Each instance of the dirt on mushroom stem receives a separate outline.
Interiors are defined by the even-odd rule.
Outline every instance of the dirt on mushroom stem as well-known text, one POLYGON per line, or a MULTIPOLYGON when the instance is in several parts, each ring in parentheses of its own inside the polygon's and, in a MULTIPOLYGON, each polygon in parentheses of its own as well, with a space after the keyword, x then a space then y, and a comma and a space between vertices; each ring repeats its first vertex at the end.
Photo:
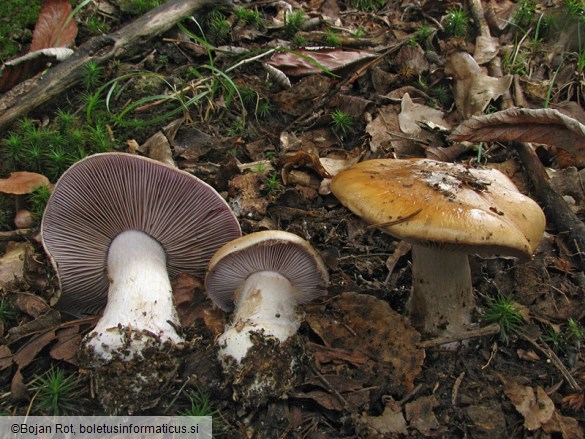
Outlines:
POLYGON ((137 331, 127 327, 121 326, 110 331, 118 331, 124 341, 118 352, 112 352, 112 359, 97 365, 95 362, 96 354, 93 347, 83 343, 78 354, 80 365, 92 379, 99 401, 108 415, 132 414, 146 410, 157 405, 166 388, 170 387, 176 376, 182 357, 186 350, 184 345, 177 345, 168 340, 161 343, 160 337, 146 331, 137 331), (140 343, 143 347, 139 353, 128 360, 128 354, 132 345, 140 343))

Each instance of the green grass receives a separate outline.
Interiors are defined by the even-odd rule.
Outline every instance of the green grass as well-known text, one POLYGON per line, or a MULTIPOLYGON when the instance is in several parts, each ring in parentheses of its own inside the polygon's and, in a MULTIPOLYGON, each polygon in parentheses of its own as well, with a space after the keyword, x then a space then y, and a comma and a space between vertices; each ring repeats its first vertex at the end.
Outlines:
POLYGON ((300 30, 302 25, 306 19, 304 12, 300 10, 297 10, 292 13, 285 16, 284 31, 287 36, 292 37, 300 30))
POLYGON ((241 7, 235 7, 233 12, 236 18, 237 22, 241 22, 245 24, 245 25, 249 25, 257 29, 262 27, 263 23, 259 12, 255 8, 254 10, 241 7))
POLYGON ((277 191, 277 190, 280 186, 280 179, 278 173, 274 172, 271 172, 271 173, 265 176, 264 179, 264 190, 268 192, 269 193, 273 193, 277 191))
POLYGON ((340 38, 335 30, 328 28, 325 32, 325 40, 326 44, 330 46, 337 47, 341 46, 341 42, 340 38))
POLYGON ((10 326, 15 322, 17 314, 11 305, 10 301, 7 297, 3 297, 0 301, 0 320, 3 324, 5 329, 10 326))
POLYGON ((351 6, 361 11, 367 12, 371 12, 379 10, 386 2, 386 0, 351 0, 350 2, 351 6))
POLYGON ((460 7, 456 7, 447 11, 446 15, 443 21, 445 32, 447 36, 454 37, 465 37, 468 31, 470 19, 466 11, 460 7))
POLYGON ((498 323, 500 326, 500 339, 507 344, 509 343, 510 337, 513 334, 518 331, 525 322, 524 319, 520 313, 520 307, 516 304, 511 296, 498 295, 497 297, 489 301, 483 315, 481 316, 480 320, 487 324, 498 323))
POLYGON ((30 205, 30 211, 33 217, 36 221, 40 221, 45 209, 51 194, 51 191, 45 186, 41 186, 36 188, 32 193, 28 195, 28 201, 30 205))
POLYGON ((344 112, 337 108, 331 115, 331 124, 334 130, 339 133, 345 135, 352 131, 354 127, 354 118, 348 114, 344 112))
POLYGON ((26 53, 27 49, 27 45, 31 43, 32 32, 40 11, 41 0, 2 0, 2 4, 0 7, 0 64, 10 59, 26 53))
POLYGON ((48 372, 35 378, 34 383, 34 388, 35 392, 33 404, 33 408, 37 412, 54 416, 70 415, 79 411, 79 404, 78 400, 81 389, 77 379, 74 375, 67 375, 63 369, 57 368, 51 368, 48 372))

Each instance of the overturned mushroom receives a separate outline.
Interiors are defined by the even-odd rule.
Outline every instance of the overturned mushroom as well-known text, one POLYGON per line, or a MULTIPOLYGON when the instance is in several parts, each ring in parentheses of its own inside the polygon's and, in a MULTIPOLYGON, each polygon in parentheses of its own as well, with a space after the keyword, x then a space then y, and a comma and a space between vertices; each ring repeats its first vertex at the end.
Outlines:
POLYGON ((468 254, 501 255, 529 258, 542 240, 546 219, 539 206, 531 199, 521 194, 514 185, 504 174, 492 169, 474 169, 455 164, 418 159, 406 160, 379 159, 362 162, 336 175, 331 182, 332 193, 348 208, 383 231, 412 244, 412 263, 413 289, 410 304, 411 317, 415 326, 427 334, 454 335, 465 331, 471 322, 474 303, 468 254))
POLYGON ((294 378, 298 364, 294 337, 302 321, 296 311, 297 304, 303 304, 325 294, 329 279, 327 270, 321 258, 308 242, 294 234, 282 231, 262 231, 239 238, 223 246, 211 259, 205 282, 206 289, 212 300, 225 311, 235 310, 232 320, 218 340, 220 359, 225 368, 235 374, 241 386, 235 386, 236 397, 248 402, 257 404, 272 396, 279 396, 289 388, 294 378))
MULTIPOLYGON (((46 208, 41 227, 43 243, 58 274, 61 290, 58 307, 74 315, 95 314, 103 309, 103 315, 92 332, 84 340, 84 350, 88 362, 94 367, 104 367, 104 379, 108 379, 107 367, 110 363, 125 362, 124 369, 130 373, 131 364, 138 363, 136 376, 124 375, 128 382, 120 383, 120 390, 140 404, 137 396, 149 382, 156 388, 161 367, 150 357, 171 348, 184 340, 177 332, 178 320, 174 305, 169 277, 183 271, 201 276, 215 251, 225 243, 241 235, 239 225, 227 204, 214 189, 194 176, 149 159, 122 153, 105 153, 88 157, 69 168, 58 181, 46 208)), ((116 401, 115 411, 124 403, 116 401)), ((109 383, 103 386, 108 392, 111 388, 109 383)), ((114 402, 101 400, 105 405, 114 402)))

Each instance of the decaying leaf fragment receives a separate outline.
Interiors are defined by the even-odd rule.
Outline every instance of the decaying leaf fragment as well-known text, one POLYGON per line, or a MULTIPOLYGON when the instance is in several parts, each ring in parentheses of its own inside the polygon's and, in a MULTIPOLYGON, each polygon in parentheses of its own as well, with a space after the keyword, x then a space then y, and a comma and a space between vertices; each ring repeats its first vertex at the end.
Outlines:
POLYGON ((445 74, 452 77, 454 81, 453 89, 454 93, 455 103, 459 112, 466 119, 474 115, 482 113, 487 107, 490 101, 497 99, 509 89, 512 81, 512 75, 507 75, 500 78, 491 77, 486 74, 471 55, 465 52, 456 52, 449 57, 445 69, 445 74))
POLYGON ((414 380, 421 371, 425 353, 416 346, 421 336, 403 317, 390 308, 389 304, 368 295, 349 293, 343 293, 324 305, 310 306, 307 309, 306 321, 314 332, 320 336, 327 346, 365 353, 367 358, 374 359, 393 370, 393 378, 408 389, 414 388, 414 380))
POLYGON ((535 109, 513 108, 487 115, 475 116, 459 125, 449 136, 449 140, 458 141, 512 141, 540 143, 557 146, 576 154, 585 153, 585 126, 577 120, 555 109, 535 109))
POLYGON ((279 52, 272 56, 267 62, 267 64, 276 68, 287 75, 294 76, 301 76, 318 73, 323 73, 325 69, 331 72, 361 61, 379 56, 372 52, 360 50, 340 50, 342 49, 310 51, 301 49, 291 52, 279 52))
POLYGON ((398 117, 400 128, 404 133, 416 136, 421 132, 421 124, 427 124, 431 123, 443 129, 447 129, 451 126, 444 118, 444 113, 441 111, 425 105, 415 103, 411 98, 409 93, 405 93, 401 102, 401 111, 398 117))
POLYGON ((524 427, 531 431, 536 430, 540 428, 551 419, 555 410, 554 403, 546 393, 540 386, 534 388, 520 384, 517 380, 511 380, 505 384, 504 390, 505 393, 514 405, 517 411, 523 415, 524 419, 524 427))

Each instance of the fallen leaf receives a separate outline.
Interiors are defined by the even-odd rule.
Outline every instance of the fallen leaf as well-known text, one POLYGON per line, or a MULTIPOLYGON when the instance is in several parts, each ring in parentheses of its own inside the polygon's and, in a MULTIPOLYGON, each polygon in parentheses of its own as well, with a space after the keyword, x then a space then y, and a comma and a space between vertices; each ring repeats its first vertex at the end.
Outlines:
POLYGON ((406 435, 408 432, 407 425, 401 408, 396 402, 392 401, 387 403, 381 416, 372 416, 364 415, 359 418, 360 422, 364 423, 379 434, 393 434, 391 435, 401 434, 406 435))
POLYGON ((22 312, 34 318, 37 318, 47 312, 50 308, 49 304, 41 297, 30 293, 21 292, 17 293, 11 293, 8 297, 13 308, 22 312))
POLYGON ((74 365, 78 365, 77 356, 82 338, 79 325, 75 325, 73 326, 57 330, 56 334, 57 338, 57 342, 51 347, 50 352, 51 357, 56 360, 63 360, 74 365))
POLYGON ((497 38, 489 36, 483 36, 479 35, 476 39, 475 49, 473 57, 476 61, 478 65, 482 65, 487 63, 493 59, 498 54, 499 48, 499 41, 497 38))
POLYGON ((379 56, 377 53, 360 50, 344 50, 340 49, 315 51, 300 49, 295 51, 285 52, 279 52, 273 55, 266 63, 271 66, 275 67, 286 75, 293 76, 302 76, 311 74, 322 73, 326 70, 332 72, 364 60, 373 58, 379 56))
POLYGON ((420 339, 420 334, 408 324, 407 320, 391 308, 387 303, 369 295, 350 293, 344 293, 321 305, 313 305, 307 308, 306 320, 313 331, 320 336, 326 346, 351 352, 358 352, 387 365, 392 369, 397 381, 404 385, 409 389, 413 388, 414 380, 421 372, 425 354, 423 350, 417 348, 417 344, 420 339))
POLYGON ((415 103, 410 97, 409 93, 405 93, 401 102, 401 111, 398 117, 400 128, 405 134, 408 134, 416 137, 422 131, 421 124, 431 122, 445 130, 450 128, 450 124, 444 119, 444 113, 441 111, 425 105, 415 103))
POLYGON ((17 242, 11 241, 6 246, 5 253, 0 259, 0 291, 8 292, 16 285, 21 284, 24 280, 24 262, 27 244, 24 242, 17 242))
POLYGON ((17 364, 21 368, 25 367, 33 361, 38 353, 51 342, 55 339, 55 330, 52 330, 36 336, 31 339, 14 354, 13 355, 0 358, 0 370, 6 369, 13 364, 17 364))
POLYGON ((173 158, 171 146, 166 136, 161 131, 157 131, 142 144, 138 147, 138 151, 150 158, 158 161, 174 168, 178 168, 173 158))
POLYGON ((583 430, 578 421, 574 418, 563 416, 556 412, 554 412, 552 418, 542 426, 543 431, 548 434, 555 433, 561 433, 563 439, 583 439, 584 435, 583 430))
POLYGON ((504 392, 514 405, 516 409, 524 418, 524 427, 529 430, 533 431, 538 429, 552 418, 555 408, 553 402, 543 389, 539 385, 535 389, 529 386, 525 386, 514 380, 510 380, 504 387, 504 392))
POLYGON ((488 76, 477 63, 470 54, 463 52, 456 52, 450 56, 445 67, 445 74, 453 77, 454 83, 453 87, 455 103, 459 112, 467 119, 474 115, 482 113, 487 107, 491 100, 495 100, 507 91, 511 84, 513 77, 510 75, 498 78, 488 76))
POLYGON ((439 405, 436 399, 433 395, 421 397, 411 402, 406 404, 405 408, 406 418, 409 422, 409 426, 419 431, 422 435, 429 436, 435 434, 440 427, 438 420, 433 412, 433 408, 439 405))
POLYGON ((449 137, 451 141, 512 141, 542 143, 556 146, 577 154, 585 154, 585 126, 577 120, 554 109, 535 109, 514 108, 487 115, 476 116, 460 124, 449 137))
POLYGON ((56 47, 65 47, 71 45, 74 41, 77 34, 77 26, 73 18, 71 5, 68 0, 44 0, 41 9, 33 34, 30 50, 31 52, 42 49, 56 47))
POLYGON ((20 367, 16 371, 12 378, 10 389, 10 398, 12 402, 24 402, 30 399, 27 388, 24 382, 24 378, 22 374, 20 367))

